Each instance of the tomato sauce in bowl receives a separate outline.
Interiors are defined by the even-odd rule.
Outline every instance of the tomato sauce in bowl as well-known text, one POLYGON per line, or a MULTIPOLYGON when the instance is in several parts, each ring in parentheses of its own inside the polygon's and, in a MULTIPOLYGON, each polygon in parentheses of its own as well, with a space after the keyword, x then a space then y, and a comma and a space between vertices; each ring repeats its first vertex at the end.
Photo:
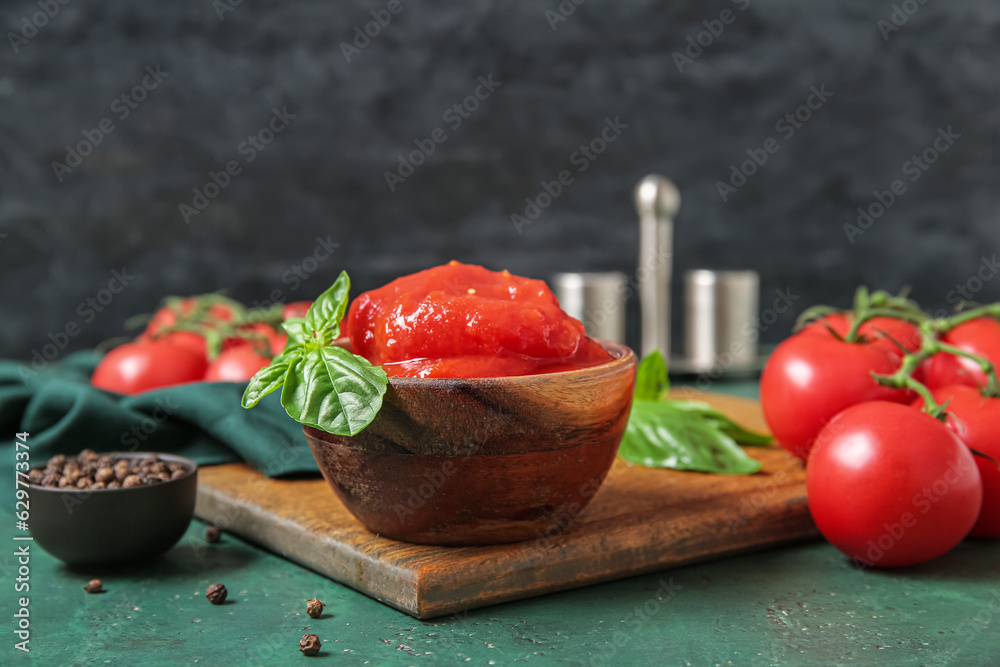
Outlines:
POLYGON ((544 282, 453 261, 448 264, 405 276, 357 297, 349 309, 346 328, 354 353, 383 368, 389 376, 429 378, 480 378, 530 375, 588 368, 612 361, 612 356, 597 342, 587 336, 582 323, 563 312, 556 297, 544 282))

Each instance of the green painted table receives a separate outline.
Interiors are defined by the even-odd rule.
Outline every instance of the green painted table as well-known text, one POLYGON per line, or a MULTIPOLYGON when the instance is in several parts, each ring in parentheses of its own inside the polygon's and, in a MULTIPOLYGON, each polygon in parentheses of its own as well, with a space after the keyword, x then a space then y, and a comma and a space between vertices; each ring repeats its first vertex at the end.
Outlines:
MULTIPOLYGON (((497 606, 422 623, 338 584, 230 536, 211 546, 201 541, 202 524, 195 522, 179 545, 149 568, 129 573, 75 573, 34 547, 30 564, 30 656, 16 650, 13 613, 22 594, 13 592, 17 568, 12 517, 10 521, 0 533, 9 546, 0 554, 0 574, 7 582, 3 613, 8 619, 2 665, 29 659, 37 665, 150 664, 264 665, 305 664, 310 660, 348 665, 610 665, 679 666, 852 665, 994 667, 1000 663, 1000 541, 967 543, 935 562, 907 570, 861 572, 828 544, 814 542, 497 606), (297 640, 308 631, 324 640, 324 652, 315 659, 298 654, 297 640), (204 597, 205 588, 216 581, 228 586, 230 603, 213 607, 204 597), (314 620, 305 615, 303 598, 318 597, 328 604, 326 616, 314 620), (88 596, 82 588, 92 574, 102 577, 107 592, 88 596)), ((753 395, 752 384, 715 387, 745 396, 753 395)))

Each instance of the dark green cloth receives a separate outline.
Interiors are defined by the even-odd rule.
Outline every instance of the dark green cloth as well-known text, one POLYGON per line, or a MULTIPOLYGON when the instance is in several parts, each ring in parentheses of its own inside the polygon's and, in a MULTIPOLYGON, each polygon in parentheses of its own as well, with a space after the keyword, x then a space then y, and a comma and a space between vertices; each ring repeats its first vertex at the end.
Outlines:
POLYGON ((299 424, 292 420, 279 404, 277 392, 268 396, 250 411, 240 405, 244 385, 231 383, 196 383, 168 387, 128 397, 96 389, 88 381, 100 357, 93 352, 79 352, 37 373, 28 362, 0 361, 0 496, 13 499, 15 468, 15 433, 28 431, 32 467, 40 465, 59 452, 72 456, 87 448, 100 452, 150 451, 175 453, 205 465, 245 460, 267 476, 318 471, 299 424))

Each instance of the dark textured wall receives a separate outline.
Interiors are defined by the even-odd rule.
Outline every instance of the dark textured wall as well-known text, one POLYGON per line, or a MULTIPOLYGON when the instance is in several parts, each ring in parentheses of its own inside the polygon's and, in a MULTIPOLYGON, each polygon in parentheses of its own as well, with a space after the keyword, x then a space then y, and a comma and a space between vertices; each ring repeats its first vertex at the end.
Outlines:
MULTIPOLYGON (((630 195, 636 180, 653 171, 675 178, 685 198, 677 228, 677 272, 696 267, 752 268, 761 272, 764 301, 786 288, 805 303, 846 302, 858 282, 895 289, 908 282, 930 307, 947 306, 953 286, 996 272, 980 263, 998 251, 1000 52, 1000 6, 991 0, 895 2, 862 0, 638 1, 564 3, 546 2, 246 0, 237 5, 220 0, 52 2, 49 19, 29 0, 3 0, 0 62, 0 356, 26 356, 71 322, 81 327, 66 348, 78 349, 119 333, 125 316, 151 310, 160 295, 226 289, 246 301, 311 298, 346 267, 360 289, 453 258, 543 278, 557 270, 633 269, 638 234, 630 195), (516 228, 510 218, 564 169, 574 180, 532 224, 516 228), (434 153, 391 190, 384 174, 438 128, 434 153), (894 203, 859 237, 843 229, 899 179, 894 203), (619 119, 620 133, 593 162, 575 152, 600 134, 607 119, 619 119), (718 188, 749 152, 767 161, 735 191, 718 188), (374 11, 392 20, 361 49, 344 51, 374 11), (480 76, 500 83, 465 119, 449 108, 477 92, 480 76), (926 170, 909 162, 951 127, 951 143, 926 170), (228 165, 238 173, 208 202, 194 195, 228 165), (102 289, 124 268, 128 285, 97 312, 85 299, 113 297, 102 289), (275 110, 284 117, 270 144, 246 142, 271 122, 275 110), (78 164, 68 146, 100 141, 78 164), (778 122, 810 100, 816 109, 798 111, 804 123, 778 122), (321 263, 306 258, 327 256, 317 238, 339 246, 321 263)), ((1000 280, 985 280, 975 298, 1000 299, 1000 280)), ((774 341, 789 330, 789 313, 763 336, 774 341)))

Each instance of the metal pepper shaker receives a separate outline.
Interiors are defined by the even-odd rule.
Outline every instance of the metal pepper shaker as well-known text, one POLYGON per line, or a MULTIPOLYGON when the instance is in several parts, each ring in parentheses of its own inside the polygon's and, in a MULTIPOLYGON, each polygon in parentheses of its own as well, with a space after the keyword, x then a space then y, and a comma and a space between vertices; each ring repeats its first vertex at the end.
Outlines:
POLYGON ((635 188, 635 200, 640 222, 639 254, 636 281, 639 285, 641 312, 641 351, 643 356, 658 349, 668 361, 671 356, 671 302, 670 298, 672 270, 673 238, 673 222, 680 205, 680 195, 675 185, 664 177, 653 174, 644 178, 635 188))

